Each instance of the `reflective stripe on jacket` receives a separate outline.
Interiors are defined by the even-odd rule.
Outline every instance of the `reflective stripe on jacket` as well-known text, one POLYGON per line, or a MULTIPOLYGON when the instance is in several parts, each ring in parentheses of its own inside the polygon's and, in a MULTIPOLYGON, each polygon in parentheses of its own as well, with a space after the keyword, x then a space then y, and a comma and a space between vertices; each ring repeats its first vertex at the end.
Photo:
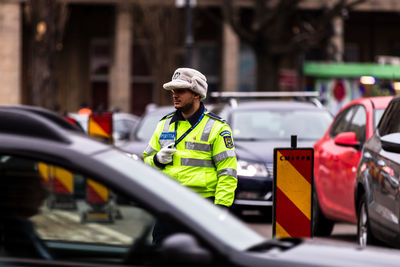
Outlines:
MULTIPOLYGON (((177 145, 172 164, 168 164, 163 170, 164 173, 177 180, 182 184, 190 188, 205 197, 215 197, 215 204, 219 204, 227 206, 231 206, 234 199, 234 193, 237 186, 237 160, 232 138, 232 132, 229 125, 206 112, 199 124, 177 145)), ((143 154, 144 160, 149 165, 155 166, 153 158, 156 153, 163 147, 171 143, 171 140, 159 140, 162 133, 175 131, 175 123, 178 123, 177 135, 176 139, 183 135, 192 125, 186 120, 170 123, 173 113, 159 122, 149 144, 143 154)))

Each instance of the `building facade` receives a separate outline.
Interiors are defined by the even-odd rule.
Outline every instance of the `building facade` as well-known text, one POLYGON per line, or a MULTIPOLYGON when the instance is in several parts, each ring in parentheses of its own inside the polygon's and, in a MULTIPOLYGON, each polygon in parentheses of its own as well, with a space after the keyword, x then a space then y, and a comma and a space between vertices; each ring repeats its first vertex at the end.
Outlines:
MULTIPOLYGON (((93 108, 116 109, 141 115, 149 103, 164 104, 169 103, 169 95, 161 92, 162 80, 156 79, 146 55, 146 47, 156 45, 154 40, 140 36, 137 30, 140 26, 136 22, 135 0, 128 1, 116 0, 64 0, 68 7, 68 16, 63 32, 62 47, 57 53, 56 61, 57 85, 57 109, 61 112, 75 112, 83 102, 93 108)), ((229 25, 215 18, 221 17, 220 5, 223 1, 197 0, 192 10, 192 29, 193 35, 192 66, 205 73, 209 81, 209 91, 254 91, 255 75, 255 62, 254 55, 247 45, 241 42, 229 25)), ((378 55, 400 56, 400 35, 396 34, 400 20, 400 1, 392 0, 368 0, 356 8, 333 21, 334 31, 331 43, 337 61, 374 62, 378 55)), ((29 80, 30 65, 29 58, 31 48, 29 40, 26 6, 25 0, 0 0, 0 85, 0 104, 31 104, 31 96, 29 80)), ((307 82, 296 65, 299 61, 322 60, 319 51, 326 47, 312 50, 302 59, 289 60, 281 66, 281 90, 304 90, 307 86, 307 82)), ((185 64, 185 9, 176 5, 181 21, 180 29, 181 37, 177 42, 176 50, 166 52, 174 53, 175 61, 172 67, 178 67, 185 64)), ((305 0, 300 7, 305 10, 317 9, 334 1, 305 0)), ((245 6, 250 1, 242 1, 245 6)), ((159 68, 167 67, 160 63, 159 68)))

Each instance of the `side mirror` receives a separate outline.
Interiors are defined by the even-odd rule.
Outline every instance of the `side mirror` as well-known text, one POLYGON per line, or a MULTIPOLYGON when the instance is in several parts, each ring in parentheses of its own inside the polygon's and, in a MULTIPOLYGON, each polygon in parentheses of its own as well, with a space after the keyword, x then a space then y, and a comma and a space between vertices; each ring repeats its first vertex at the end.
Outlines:
POLYGON ((392 133, 394 134, 389 134, 384 136, 380 138, 382 144, 382 148, 387 151, 396 153, 400 153, 400 133, 392 133))
POLYGON ((354 132, 343 132, 339 134, 334 138, 334 140, 335 144, 343 146, 348 146, 353 147, 357 149, 360 148, 360 142, 357 140, 356 135, 354 132))
POLYGON ((127 132, 116 132, 113 134, 113 138, 116 140, 127 140, 129 137, 129 133, 127 132))
POLYGON ((213 262, 213 256, 211 252, 205 248, 200 245, 195 237, 187 233, 177 233, 169 236, 163 241, 159 249, 160 256, 163 258, 163 263, 170 263, 172 266, 178 264, 184 264, 188 266, 193 265, 211 265, 213 262))

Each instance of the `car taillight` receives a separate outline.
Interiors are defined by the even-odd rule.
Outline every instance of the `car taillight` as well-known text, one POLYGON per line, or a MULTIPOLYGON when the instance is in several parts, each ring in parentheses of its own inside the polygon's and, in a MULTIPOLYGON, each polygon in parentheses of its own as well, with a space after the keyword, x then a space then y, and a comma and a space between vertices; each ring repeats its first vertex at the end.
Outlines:
POLYGON ((394 170, 388 166, 384 166, 383 165, 382 170, 392 176, 394 176, 394 170))

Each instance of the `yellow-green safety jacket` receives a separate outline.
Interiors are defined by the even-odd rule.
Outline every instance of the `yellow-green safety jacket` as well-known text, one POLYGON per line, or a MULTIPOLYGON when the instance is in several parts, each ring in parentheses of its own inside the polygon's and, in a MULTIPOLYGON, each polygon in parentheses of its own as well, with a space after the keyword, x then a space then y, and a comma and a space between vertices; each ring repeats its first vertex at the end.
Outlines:
MULTIPOLYGON (((173 155, 173 162, 165 166, 163 172, 181 183, 181 184, 190 188, 204 197, 215 197, 214 203, 230 207, 234 199, 234 193, 237 186, 237 160, 233 142, 231 129, 227 123, 216 115, 209 113, 204 108, 204 115, 198 123, 196 127, 185 136, 176 146, 177 151, 173 155)), ((162 138, 175 133, 175 124, 178 123, 175 136, 172 138, 177 140, 192 126, 188 120, 180 120, 170 123, 174 113, 171 113, 163 118, 158 124, 154 133, 147 147, 143 153, 144 161, 148 164, 157 167, 154 161, 154 156, 163 147, 171 143, 171 139, 162 138)))

